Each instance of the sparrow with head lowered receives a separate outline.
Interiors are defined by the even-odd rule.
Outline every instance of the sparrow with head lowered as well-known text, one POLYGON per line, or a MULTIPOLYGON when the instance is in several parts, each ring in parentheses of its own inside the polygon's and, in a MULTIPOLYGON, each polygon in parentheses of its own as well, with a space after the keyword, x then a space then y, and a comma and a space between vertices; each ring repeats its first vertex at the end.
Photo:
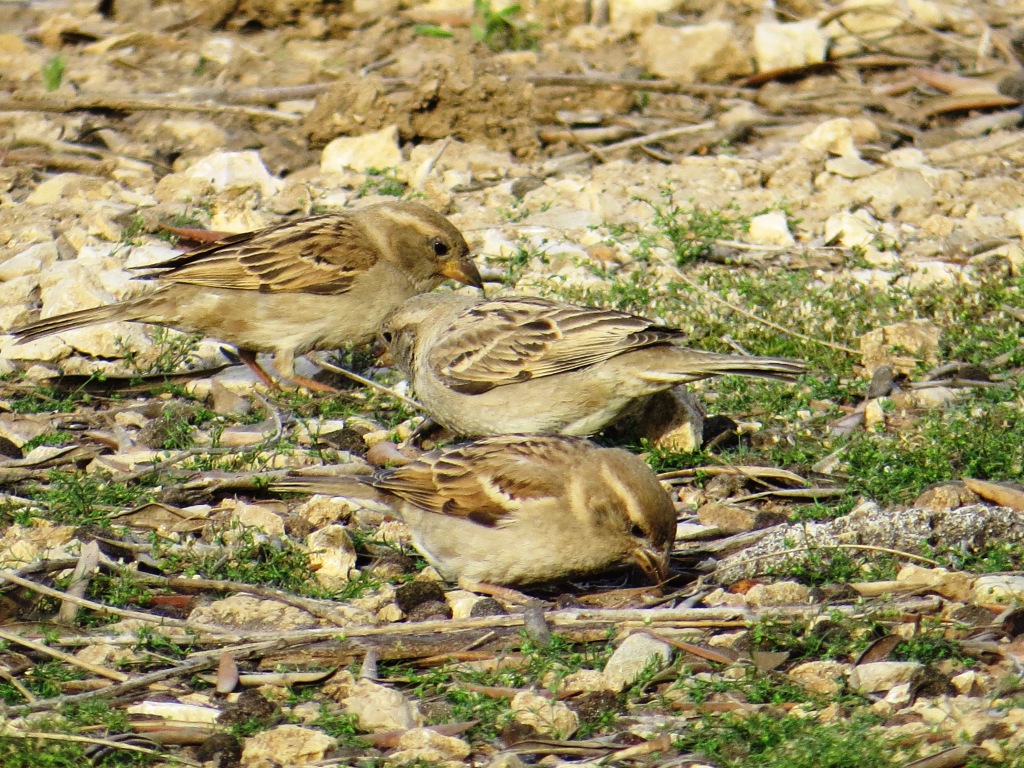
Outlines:
POLYGON ((635 563, 656 583, 665 579, 669 549, 675 537, 676 515, 672 501, 646 463, 626 450, 602 447, 586 439, 572 437, 507 435, 486 438, 426 453, 408 464, 379 472, 368 478, 302 477, 271 483, 270 490, 351 495, 357 482, 376 490, 377 499, 396 509, 410 530, 414 545, 445 578, 454 581, 510 586, 541 583, 591 575, 635 563))
POLYGON ((684 333, 627 313, 530 297, 514 297, 485 300, 453 294, 433 294, 411 298, 393 311, 384 321, 380 337, 388 346, 392 358, 412 384, 418 400, 435 420, 459 434, 473 436, 510 433, 533 434, 590 435, 613 423, 641 399, 683 383, 725 374, 793 380, 807 370, 803 361, 781 358, 719 354, 683 347, 684 333))
POLYGON ((151 323, 203 334, 235 345, 242 358, 266 384, 274 383, 256 361, 257 352, 273 352, 275 366, 282 377, 320 390, 326 387, 294 374, 293 357, 315 350, 336 349, 347 344, 364 344, 373 340, 384 317, 406 299, 437 287, 447 277, 478 288, 483 284, 464 237, 445 217, 420 203, 394 201, 352 210, 309 217, 246 233, 232 235, 150 267, 155 289, 117 303, 50 317, 11 331, 25 341, 97 323, 123 321, 151 323))

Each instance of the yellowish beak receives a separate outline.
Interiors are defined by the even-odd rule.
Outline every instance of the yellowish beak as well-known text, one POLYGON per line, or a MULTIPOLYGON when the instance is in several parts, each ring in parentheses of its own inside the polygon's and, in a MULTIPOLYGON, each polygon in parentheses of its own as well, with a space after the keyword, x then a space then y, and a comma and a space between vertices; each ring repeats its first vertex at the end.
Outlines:
POLYGON ((482 289, 483 283, 480 273, 474 263, 468 259, 442 261, 439 272, 446 277, 453 279, 461 283, 482 289))
POLYGON ((645 547, 640 547, 632 552, 635 561, 642 571, 653 584, 661 584, 668 579, 668 561, 667 552, 645 547))

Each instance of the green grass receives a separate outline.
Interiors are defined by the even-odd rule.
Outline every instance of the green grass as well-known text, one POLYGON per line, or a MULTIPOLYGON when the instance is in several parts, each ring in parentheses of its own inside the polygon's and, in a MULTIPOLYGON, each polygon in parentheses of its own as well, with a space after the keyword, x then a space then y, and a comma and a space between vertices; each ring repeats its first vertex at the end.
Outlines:
POLYGON ((100 473, 89 473, 55 469, 48 473, 48 486, 34 486, 27 495, 42 507, 44 516, 51 521, 72 524, 84 524, 89 523, 108 525, 110 513, 152 499, 152 491, 143 484, 130 485, 113 481, 100 473))
POLYGON ((371 168, 366 170, 367 178, 356 191, 356 197, 358 198, 374 194, 379 195, 400 197, 407 191, 407 185, 396 177, 396 169, 392 168, 379 169, 371 168))
MULTIPOLYGON (((471 740, 489 740, 497 737, 503 724, 510 718, 509 699, 496 698, 460 687, 460 683, 520 689, 534 687, 554 691, 565 676, 581 669, 601 669, 615 648, 610 641, 593 643, 573 643, 558 635, 552 635, 550 646, 539 645, 524 636, 519 650, 526 659, 523 665, 495 672, 443 667, 421 670, 401 665, 382 665, 381 677, 389 676, 404 681, 407 695, 419 700, 440 700, 444 702, 446 713, 440 722, 480 721, 467 733, 471 740)), ((583 722, 590 734, 610 724, 611 719, 606 711, 598 711, 590 722, 583 722)))
POLYGON ((684 691, 688 699, 698 705, 707 702, 716 694, 727 694, 729 698, 748 702, 752 704, 767 704, 776 705, 811 702, 813 699, 804 688, 788 680, 783 673, 760 673, 751 668, 746 670, 743 678, 737 679, 716 678, 708 679, 685 675, 681 675, 679 689, 684 691))
MULTIPOLYGON (((125 750, 110 750, 101 757, 94 757, 86 751, 92 746, 87 743, 34 738, 28 739, 0 733, 0 764, 7 768, 81 768, 87 764, 111 768, 118 766, 142 766, 156 763, 158 758, 125 750)), ((55 713, 33 722, 27 727, 36 733, 78 735, 85 738, 108 738, 113 734, 128 733, 128 719, 122 710, 111 706, 109 702, 99 699, 95 701, 62 707, 55 713)))
POLYGON ((537 48, 539 44, 537 33, 540 29, 538 25, 529 22, 522 18, 523 13, 521 5, 511 5, 499 10, 493 9, 489 0, 473 0, 474 16, 471 28, 473 38, 483 43, 493 51, 512 50, 531 50, 537 48))
POLYGON ((219 537, 220 551, 198 551, 175 548, 162 553, 163 570, 183 575, 242 582, 249 584, 272 587, 311 597, 326 597, 325 591, 313 577, 310 570, 307 551, 287 538, 273 541, 253 529, 239 529, 233 544, 227 545, 223 536, 219 537))
POLYGON ((63 430, 57 430, 52 432, 47 432, 29 440, 22 446, 22 450, 23 454, 27 454, 36 447, 43 446, 62 446, 74 442, 73 434, 63 430))
MULTIPOLYGON (((761 423, 761 434, 733 449, 682 455, 642 445, 656 471, 724 463, 776 465, 810 477, 813 465, 835 453, 840 457, 839 470, 819 482, 847 488, 843 497, 794 510, 796 519, 825 519, 845 513, 862 497, 887 505, 910 503, 928 484, 967 476, 996 481, 1024 481, 1024 382, 1006 373, 1024 364, 1019 321, 1002 307, 1024 307, 1024 276, 979 275, 971 287, 959 285, 911 292, 895 284, 880 289, 842 280, 834 284, 824 281, 816 269, 782 269, 767 261, 752 268, 735 264, 726 269, 706 262, 717 239, 737 237, 751 218, 734 211, 712 211, 678 203, 668 191, 650 204, 654 215, 648 225, 631 230, 611 229, 612 238, 633 255, 633 263, 611 274, 592 264, 582 264, 605 282, 584 287, 553 284, 547 289, 558 297, 640 313, 682 329, 693 347, 720 352, 736 352, 733 344, 753 354, 806 359, 811 372, 794 386, 729 376, 696 385, 711 413, 761 423), (861 357, 817 342, 823 341, 859 351, 861 337, 871 330, 910 320, 927 320, 942 330, 936 361, 960 360, 978 365, 994 361, 991 374, 1005 377, 1001 387, 957 390, 959 399, 946 409, 900 411, 890 404, 890 424, 880 431, 856 431, 845 438, 832 435, 832 425, 863 401, 870 372, 857 369, 861 357), (654 259, 654 246, 669 248, 674 268, 691 282, 654 272, 666 265, 654 259), (739 314, 712 296, 795 331, 792 335, 739 314)), ((917 382, 933 363, 921 363, 910 375, 917 382)))
POLYGON ((905 764, 896 760, 893 747, 878 730, 874 729, 876 718, 859 715, 831 723, 822 723, 814 718, 766 712, 742 715, 706 716, 695 727, 688 729, 673 742, 677 750, 695 752, 720 768, 867 768, 894 768, 905 764))

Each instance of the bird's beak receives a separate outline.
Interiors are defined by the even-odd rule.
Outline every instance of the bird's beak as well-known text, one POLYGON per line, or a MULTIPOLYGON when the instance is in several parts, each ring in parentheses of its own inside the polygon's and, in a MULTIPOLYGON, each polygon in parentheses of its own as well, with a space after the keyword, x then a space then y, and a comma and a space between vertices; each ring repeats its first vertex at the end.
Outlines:
POLYGON ((632 552, 636 563, 652 583, 661 585, 668 577, 668 553, 663 550, 659 550, 649 547, 639 547, 632 552))
POLYGON ((378 340, 373 346, 371 350, 375 363, 383 367, 391 367, 395 365, 394 358, 389 347, 383 341, 378 340))
POLYGON ((480 274, 475 264, 469 258, 463 259, 454 259, 442 262, 440 266, 440 273, 444 276, 455 280, 459 282, 476 288, 483 289, 483 282, 480 274))

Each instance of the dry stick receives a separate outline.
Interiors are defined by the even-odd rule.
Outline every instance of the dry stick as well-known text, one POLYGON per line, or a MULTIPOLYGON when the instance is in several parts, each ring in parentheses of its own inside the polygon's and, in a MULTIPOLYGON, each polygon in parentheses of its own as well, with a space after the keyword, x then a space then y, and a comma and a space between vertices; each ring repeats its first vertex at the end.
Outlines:
POLYGON ((951 165, 967 159, 982 155, 989 156, 1011 147, 1024 141, 1024 134, 1018 133, 994 148, 990 147, 986 147, 970 152, 959 153, 947 158, 935 157, 934 159, 929 157, 929 162, 936 166, 943 167, 951 165))
POLYGON ((670 80, 650 80, 608 77, 600 75, 552 74, 530 75, 523 79, 537 87, 559 87, 618 88, 630 90, 640 90, 665 93, 680 93, 703 96, 716 96, 728 98, 749 97, 756 93, 756 89, 738 87, 675 82, 670 80))
POLYGON ((259 393, 253 392, 254 397, 260 400, 266 411, 274 421, 274 431, 258 443, 246 446, 224 447, 200 447, 184 450, 162 461, 151 465, 144 469, 116 475, 114 479, 119 482, 126 483, 154 474, 197 455, 209 456, 261 451, 273 445, 283 435, 283 425, 278 412, 259 393))
POLYGON ((424 411, 423 406, 414 400, 406 396, 401 394, 395 390, 358 374, 335 365, 318 360, 317 364, 326 369, 350 379, 367 387, 377 390, 394 398, 419 411, 424 411))
POLYGON ((44 644, 33 641, 0 628, 0 639, 22 646, 80 668, 88 672, 119 682, 123 682, 129 679, 128 675, 108 668, 83 661, 73 656, 49 647, 44 644))
MULTIPOLYGON (((274 631, 257 631, 222 635, 218 640, 231 643, 248 643, 264 640, 277 640, 286 645, 336 638, 380 637, 438 633, 450 634, 456 632, 485 628, 522 626, 522 615, 482 617, 458 620, 440 620, 379 626, 357 625, 342 630, 318 628, 288 632, 274 631)), ((734 621, 744 619, 748 612, 744 609, 732 607, 715 608, 656 609, 576 609, 548 612, 544 619, 551 625, 569 629, 587 624, 614 625, 626 622, 647 623, 669 623, 678 627, 698 626, 707 626, 706 622, 734 621)), ((784 614, 799 616, 820 611, 820 606, 797 606, 790 609, 775 609, 784 614)), ((862 610, 862 606, 838 606, 837 610, 862 610)))
POLYGON ((203 764, 183 757, 166 754, 158 750, 143 747, 129 743, 69 734, 64 734, 41 732, 19 732, 11 730, 6 730, 3 735, 10 738, 33 739, 82 743, 107 747, 160 757, 170 761, 198 768, 202 768, 203 764))
POLYGON ((19 692, 24 697, 27 702, 33 702, 38 700, 38 698, 12 675, 9 670, 4 667, 0 667, 0 677, 7 682, 19 692))
MULTIPOLYGON (((686 134, 697 133, 713 130, 718 125, 713 121, 708 121, 695 125, 681 126, 652 133, 604 146, 600 150, 602 154, 630 148, 686 134)), ((566 166, 571 165, 592 157, 592 152, 581 152, 552 159, 541 164, 539 172, 544 175, 552 175, 566 166)))
POLYGON ((726 475, 741 475, 745 477, 763 478, 779 480, 785 480, 806 485, 808 481, 804 478, 787 470, 761 467, 750 465, 738 465, 727 464, 719 466, 705 466, 659 473, 657 476, 659 480, 667 480, 679 478, 692 478, 700 474, 706 474, 711 476, 726 475))
POLYGON ((92 110, 110 110, 124 112, 152 111, 195 112, 219 114, 235 114, 287 123, 298 123, 301 117, 276 111, 242 106, 172 100, 155 97, 134 99, 110 95, 78 96, 74 97, 58 96, 45 96, 37 94, 30 96, 10 96, 0 99, 0 111, 65 112, 92 110))
POLYGON ((321 95, 337 85, 335 81, 292 86, 283 86, 239 89, 223 88, 202 88, 190 89, 172 95, 177 99, 192 98, 199 100, 239 105, 262 105, 275 104, 283 101, 309 99, 321 95))
POLYGON ((8 571, 0 570, 0 580, 4 580, 47 596, 71 602, 106 615, 112 615, 199 632, 207 632, 213 634, 223 634, 227 632, 224 628, 212 625, 198 624, 168 617, 155 616, 143 612, 112 607, 86 599, 74 597, 68 594, 20 577, 8 571))
POLYGON ((840 496, 846 493, 846 488, 834 488, 812 487, 813 488, 783 489, 754 493, 731 499, 730 503, 741 503, 771 496, 783 498, 806 499, 816 500, 822 498, 830 498, 840 496))
POLYGON ((99 697, 116 697, 173 677, 186 675, 215 666, 219 659, 211 657, 191 660, 179 665, 91 691, 80 694, 50 698, 26 704, 9 707, 8 713, 22 713, 39 711, 76 704, 99 697))
MULTIPOLYGON (((432 172, 435 166, 449 146, 452 140, 452 136, 448 135, 443 141, 441 146, 425 165, 417 174, 422 182, 426 180, 432 172)), ((421 184, 416 186, 423 186, 421 184)))
POLYGON ((862 353, 849 347, 815 338, 785 327, 759 316, 720 297, 713 292, 689 278, 677 267, 666 262, 660 262, 675 271, 679 279, 706 297, 710 298, 749 319, 778 331, 811 343, 819 344, 849 354, 858 356, 862 353))
POLYGON ((142 583, 163 586, 177 590, 189 590, 196 589, 223 592, 234 592, 247 593, 281 602, 298 608, 338 626, 344 626, 345 620, 331 613, 329 608, 310 599, 297 597, 281 590, 257 586, 235 581, 167 577, 133 572, 126 568, 122 568, 112 561, 107 561, 105 565, 121 573, 130 574, 131 578, 142 583))

